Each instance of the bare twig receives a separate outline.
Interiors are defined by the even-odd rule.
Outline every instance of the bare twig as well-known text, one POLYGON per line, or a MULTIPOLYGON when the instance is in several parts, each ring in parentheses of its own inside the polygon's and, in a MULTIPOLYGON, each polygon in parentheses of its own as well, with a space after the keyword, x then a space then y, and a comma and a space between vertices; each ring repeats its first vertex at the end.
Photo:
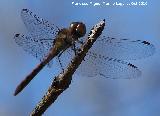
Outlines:
POLYGON ((32 112, 31 112, 30 116, 41 116, 52 103, 54 103, 54 102, 60 94, 68 88, 71 82, 72 78, 72 76, 83 60, 86 55, 86 54, 96 40, 101 34, 104 28, 105 24, 105 20, 101 21, 92 28, 90 32, 86 41, 81 47, 78 54, 73 58, 64 72, 59 74, 59 75, 55 77, 52 83, 47 92, 42 99, 36 106, 32 112))

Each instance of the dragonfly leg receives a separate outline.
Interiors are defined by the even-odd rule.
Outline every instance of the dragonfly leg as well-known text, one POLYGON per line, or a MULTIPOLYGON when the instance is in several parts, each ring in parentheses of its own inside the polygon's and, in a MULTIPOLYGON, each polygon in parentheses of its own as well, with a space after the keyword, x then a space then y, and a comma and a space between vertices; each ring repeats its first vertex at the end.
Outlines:
POLYGON ((60 56, 58 55, 57 59, 58 57, 58 61, 60 65, 63 72, 64 72, 64 69, 60 60, 60 56))
POLYGON ((57 57, 58 59, 59 65, 60 63, 61 68, 63 71, 64 73, 64 69, 60 60, 60 57, 62 54, 67 48, 66 48, 60 52, 57 57))
MULTIPOLYGON (((77 46, 77 49, 75 44, 74 43, 71 47, 72 50, 74 51, 75 55, 76 56, 80 50, 77 46)), ((81 42, 81 44, 82 44, 82 43, 81 42)))
MULTIPOLYGON (((77 54, 78 53, 80 49, 76 48, 75 44, 73 44, 72 49, 75 53, 76 56, 77 54)), ((79 40, 77 42, 81 44, 84 44, 84 42, 79 40)), ((85 61, 85 59, 82 60, 85 61)))
POLYGON ((76 57, 77 53, 77 50, 75 44, 73 44, 72 49, 74 52, 76 57))
POLYGON ((78 43, 83 44, 84 44, 84 42, 80 40, 77 40, 78 43))

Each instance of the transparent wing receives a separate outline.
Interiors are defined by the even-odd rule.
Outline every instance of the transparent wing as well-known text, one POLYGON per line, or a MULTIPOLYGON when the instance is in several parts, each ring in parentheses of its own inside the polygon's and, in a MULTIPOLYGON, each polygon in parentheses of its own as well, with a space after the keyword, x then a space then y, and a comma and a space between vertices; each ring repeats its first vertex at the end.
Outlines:
POLYGON ((40 44, 44 44, 42 46, 48 47, 49 50, 53 45, 53 42, 56 37, 57 33, 58 35, 59 29, 59 28, 53 24, 49 23, 48 21, 38 17, 38 16, 30 11, 31 10, 26 9, 22 9, 21 13, 21 17, 26 27, 29 32, 30 36, 32 36, 32 37, 35 41, 39 40, 37 41, 44 41, 40 44))
POLYGON ((113 79, 122 78, 128 78, 126 79, 132 78, 136 78, 141 76, 141 71, 135 66, 130 63, 128 63, 124 61, 113 58, 106 57, 89 52, 86 56, 84 61, 83 61, 78 69, 77 73, 81 75, 92 77, 94 76, 98 76, 108 78, 115 78, 113 79))
POLYGON ((102 36, 101 36, 95 43, 92 47, 90 51, 94 53, 99 53, 103 56, 110 57, 117 59, 126 60, 134 60, 144 58, 150 56, 155 52, 155 48, 154 45, 146 41, 138 40, 121 39, 108 37, 102 36))
POLYGON ((37 58, 41 60, 43 60, 44 57, 48 54, 50 49, 49 48, 47 44, 48 42, 52 43, 54 42, 50 40, 50 42, 48 39, 46 44, 45 42, 47 41, 43 40, 36 40, 36 39, 31 36, 33 35, 28 34, 27 36, 18 34, 17 33, 14 37, 15 42, 25 50, 23 51, 25 51, 37 58))
POLYGON ((27 29, 33 36, 38 36, 34 38, 37 39, 54 39, 59 31, 59 28, 53 24, 50 23, 46 20, 38 17, 37 15, 33 13, 28 9, 22 9, 21 13, 21 17, 27 29))
POLYGON ((73 58, 74 56, 75 58, 75 54, 71 47, 69 48, 63 52, 61 56, 60 55, 59 59, 62 64, 62 68, 65 69, 66 69, 68 65, 71 61, 73 58))

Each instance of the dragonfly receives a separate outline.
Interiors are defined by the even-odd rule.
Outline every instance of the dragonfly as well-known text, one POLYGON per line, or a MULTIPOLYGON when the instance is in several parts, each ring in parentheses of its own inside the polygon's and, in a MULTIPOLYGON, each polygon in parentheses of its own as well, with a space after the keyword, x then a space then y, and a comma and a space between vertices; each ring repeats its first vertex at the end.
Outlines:
MULTIPOLYGON (((20 46, 27 52, 33 56, 40 60, 40 62, 26 77, 17 87, 14 95, 16 95, 23 90, 36 75, 47 65, 50 67, 52 66, 52 62, 55 57, 57 57, 62 69, 67 65, 66 61, 68 57, 69 61, 72 58, 76 55, 77 50, 83 43, 84 37, 86 33, 86 27, 84 23, 80 22, 72 22, 68 28, 64 28, 60 29, 59 27, 52 23, 38 16, 28 9, 22 9, 21 13, 21 17, 28 31, 27 35, 19 34, 15 34, 14 39, 16 43, 20 46)), ((145 58, 150 56, 154 54, 155 50, 154 45, 146 41, 142 40, 136 40, 122 39, 110 37, 104 36, 106 35, 101 35, 86 55, 79 68, 78 69, 77 74, 85 75, 91 77, 98 76, 108 78, 135 78, 141 76, 141 71, 134 65, 125 60, 135 60, 145 58)))

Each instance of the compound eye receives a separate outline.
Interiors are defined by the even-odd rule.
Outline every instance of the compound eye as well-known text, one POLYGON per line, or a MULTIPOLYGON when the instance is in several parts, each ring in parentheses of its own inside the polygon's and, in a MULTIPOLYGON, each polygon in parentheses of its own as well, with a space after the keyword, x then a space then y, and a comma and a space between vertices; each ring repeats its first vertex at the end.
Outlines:
POLYGON ((78 24, 76 22, 72 22, 70 25, 70 28, 74 29, 75 28, 76 28, 78 24))
POLYGON ((86 33, 86 28, 85 24, 81 23, 79 23, 76 28, 76 33, 80 36, 78 37, 83 37, 86 33))

